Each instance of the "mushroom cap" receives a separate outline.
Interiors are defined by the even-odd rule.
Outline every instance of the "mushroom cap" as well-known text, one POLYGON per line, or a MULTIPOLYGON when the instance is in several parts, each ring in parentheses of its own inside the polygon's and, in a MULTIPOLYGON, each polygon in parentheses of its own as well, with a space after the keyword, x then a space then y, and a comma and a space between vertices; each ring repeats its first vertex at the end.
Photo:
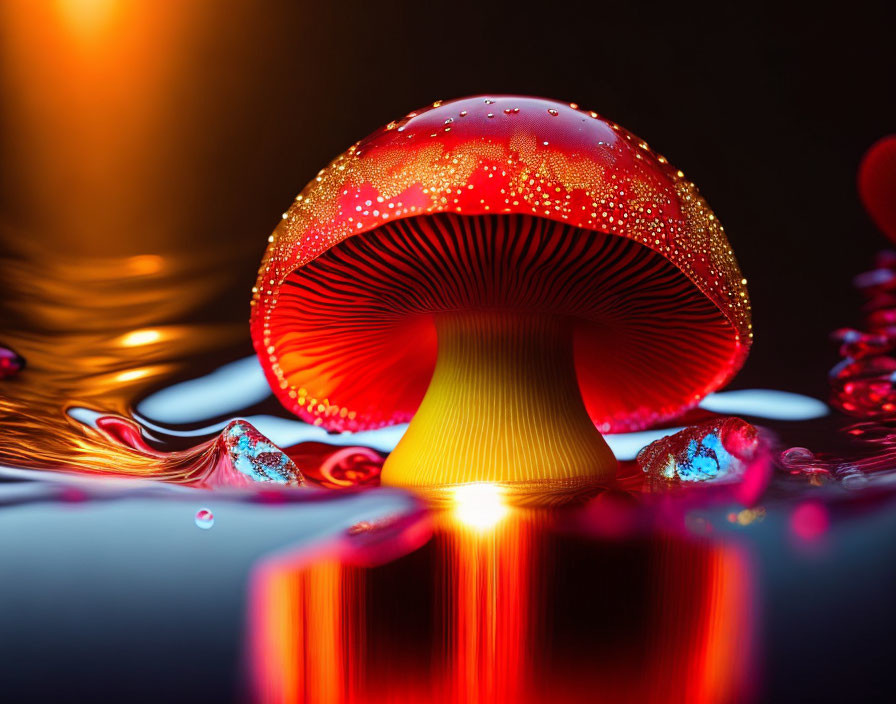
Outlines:
MULTIPOLYGON (((614 123, 573 104, 522 96, 478 96, 434 103, 384 127, 354 145, 318 173, 293 202, 272 234, 253 293, 251 324, 253 342, 271 386, 283 405, 300 417, 333 430, 360 430, 410 420, 425 392, 435 363, 436 343, 433 324, 416 318, 410 328, 389 330, 368 343, 356 310, 346 309, 340 296, 333 296, 333 319, 351 318, 352 337, 320 354, 321 340, 339 325, 318 319, 314 330, 301 324, 304 291, 288 284, 316 259, 320 265, 347 240, 360 234, 372 237, 404 223, 432 218, 471 219, 506 216, 552 222, 565 226, 552 237, 579 237, 583 232, 607 239, 621 238, 677 275, 680 294, 711 310, 690 313, 673 332, 662 330, 675 305, 657 306, 657 333, 650 340, 642 327, 614 352, 612 338, 584 333, 576 341, 576 367, 583 399, 595 424, 603 432, 638 429, 674 417, 729 380, 744 363, 752 338, 747 287, 721 225, 692 182, 640 139, 614 123), (313 336, 316 358, 304 353, 303 344, 313 336), (358 359, 342 368, 355 349, 358 359)), ((315 306, 329 298, 326 290, 314 289, 315 306)), ((386 259, 370 264, 388 279, 386 259)), ((650 313, 649 305, 639 309, 643 326, 650 313)), ((638 297, 636 285, 625 294, 638 297)))

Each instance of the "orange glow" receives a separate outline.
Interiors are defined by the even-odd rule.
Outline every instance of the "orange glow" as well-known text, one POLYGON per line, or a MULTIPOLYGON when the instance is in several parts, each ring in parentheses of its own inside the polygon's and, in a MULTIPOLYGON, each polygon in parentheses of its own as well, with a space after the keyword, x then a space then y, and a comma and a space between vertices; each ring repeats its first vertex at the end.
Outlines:
POLYGON ((357 619, 352 617, 359 598, 356 581, 349 570, 335 561, 325 561, 300 569, 288 564, 267 566, 256 576, 252 598, 255 608, 251 624, 252 668, 255 700, 267 704, 290 704, 298 702, 347 702, 353 700, 351 680, 357 619))
POLYGON ((655 663, 651 695, 670 704, 724 704, 751 700, 754 683, 753 658, 753 625, 755 608, 750 565, 746 554, 737 546, 709 544, 672 539, 663 544, 655 559, 658 568, 655 581, 662 590, 662 597, 653 605, 660 625, 654 645, 655 663))
POLYGON ((144 369, 133 369, 122 372, 116 375, 115 380, 119 382, 130 382, 147 376, 152 372, 148 369, 142 368, 144 369))
MULTIPOLYGON (((532 562, 536 557, 529 518, 520 512, 490 530, 485 530, 482 521, 446 531, 439 562, 443 581, 451 590, 444 595, 447 617, 442 625, 451 647, 446 658, 449 669, 448 681, 452 695, 440 700, 460 704, 484 704, 488 702, 522 702, 528 699, 534 647, 531 620, 533 609, 538 608, 532 588, 532 562)), ((496 512, 493 504, 489 503, 477 513, 481 517, 493 517, 496 512)), ((509 510, 499 503, 502 513, 498 520, 509 510)))
POLYGON ((125 335, 120 338, 120 344, 126 347, 130 347, 146 345, 160 341, 163 337, 162 332, 156 329, 144 329, 134 331, 125 335))
POLYGON ((753 644, 754 601, 750 563, 740 548, 670 539, 653 540, 649 549, 630 544, 580 544, 574 553, 567 552, 571 538, 552 536, 546 513, 513 509, 491 529, 460 522, 450 510, 439 517, 435 539, 415 554, 377 568, 340 567, 329 560, 317 565, 258 571, 250 605, 251 660, 256 702, 332 701, 371 704, 461 704, 605 701, 621 704, 661 701, 665 704, 723 704, 750 701, 754 693, 753 644), (605 590, 587 588, 588 580, 603 579, 629 584, 634 577, 648 588, 635 602, 601 601, 605 590), (559 617, 565 624, 559 633, 551 620, 559 617))
POLYGON ((98 34, 108 27, 116 10, 121 6, 121 0, 56 0, 59 15, 65 25, 70 28, 73 34, 85 41, 96 39, 98 34))
POLYGON ((64 411, 72 405, 125 415, 143 392, 199 357, 245 338, 245 322, 204 326, 195 312, 219 297, 232 280, 220 274, 243 256, 238 247, 208 246, 214 236, 199 226, 208 216, 198 198, 210 185, 202 170, 206 157, 195 138, 220 121, 206 92, 184 89, 204 82, 218 70, 214 63, 196 62, 197 48, 219 40, 223 46, 257 16, 248 3, 237 4, 224 14, 213 0, 182 2, 134 2, 130 0, 5 0, 0 3, 0 90, 3 96, 3 128, 0 132, 0 153, 3 157, 0 278, 15 295, 0 302, 4 341, 26 356, 29 371, 0 398, 0 424, 13 440, 0 445, 0 463, 44 469, 66 469, 178 479, 155 459, 109 442, 72 423, 64 411))
POLYGON ((750 566, 744 553, 732 546, 719 547, 711 550, 708 592, 702 636, 702 643, 697 649, 697 656, 693 666, 695 693, 690 702, 701 704, 742 701, 748 698, 753 673, 748 668, 753 644, 752 622, 753 622, 750 566))
POLYGON ((147 275, 156 273, 160 271, 164 263, 164 259, 157 255, 139 255, 128 258, 126 265, 132 273, 139 275, 147 275))

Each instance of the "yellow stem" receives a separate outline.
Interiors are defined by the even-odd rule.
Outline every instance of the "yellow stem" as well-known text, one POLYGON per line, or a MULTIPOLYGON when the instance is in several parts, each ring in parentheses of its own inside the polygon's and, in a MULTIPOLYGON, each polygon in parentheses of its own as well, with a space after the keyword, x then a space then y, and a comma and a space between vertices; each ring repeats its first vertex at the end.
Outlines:
POLYGON ((571 322, 561 317, 494 311, 459 312, 437 315, 438 357, 429 388, 404 437, 386 461, 382 475, 384 485, 422 487, 471 482, 521 482, 586 479, 611 480, 616 470, 616 459, 588 416, 579 391, 573 359, 571 322))

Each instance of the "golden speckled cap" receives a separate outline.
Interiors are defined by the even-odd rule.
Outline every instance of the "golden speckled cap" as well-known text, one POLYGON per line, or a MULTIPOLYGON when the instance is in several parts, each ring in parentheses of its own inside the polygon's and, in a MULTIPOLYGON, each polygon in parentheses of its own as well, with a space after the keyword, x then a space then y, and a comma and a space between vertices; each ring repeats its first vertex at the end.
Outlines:
POLYGON ((575 366, 586 409, 600 431, 635 430, 676 416, 728 381, 744 362, 751 343, 751 317, 746 285, 722 226, 693 184, 643 141, 617 125, 574 104, 520 96, 481 96, 436 103, 391 123, 350 148, 317 174, 297 197, 270 238, 253 297, 251 336, 269 381, 283 404, 302 418, 333 430, 360 430, 409 420, 422 400, 436 360, 436 338, 431 316, 457 309, 508 306, 527 313, 553 312, 575 321, 575 366))

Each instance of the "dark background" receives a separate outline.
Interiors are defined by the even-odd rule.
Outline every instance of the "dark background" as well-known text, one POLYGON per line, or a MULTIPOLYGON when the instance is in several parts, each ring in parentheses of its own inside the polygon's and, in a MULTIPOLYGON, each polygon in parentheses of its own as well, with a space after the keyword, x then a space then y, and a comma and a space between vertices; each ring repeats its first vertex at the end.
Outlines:
MULTIPOLYGON (((873 253, 888 244, 865 216, 854 187, 860 155, 877 139, 896 130, 896 46, 893 17, 886 14, 887 3, 714 3, 552 2, 548 3, 468 2, 406 2, 344 3, 273 3, 265 22, 238 36, 211 38, 199 57, 205 79, 190 89, 201 95, 209 115, 236 115, 226 135, 213 122, 205 132, 211 159, 204 165, 220 179, 209 205, 220 212, 222 242, 252 238, 258 256, 281 211, 319 168, 355 140, 408 111, 436 100, 489 92, 530 94, 575 101, 616 121, 648 140, 696 183, 724 223, 749 285, 754 307, 755 344, 751 359, 734 384, 823 393, 825 373, 837 358, 826 336, 835 327, 857 323, 858 296, 853 293, 850 277, 868 267, 873 253), (264 65, 251 74, 241 71, 241 57, 258 53, 264 65)), ((249 261, 234 282, 236 301, 252 283, 254 269, 249 261)))

